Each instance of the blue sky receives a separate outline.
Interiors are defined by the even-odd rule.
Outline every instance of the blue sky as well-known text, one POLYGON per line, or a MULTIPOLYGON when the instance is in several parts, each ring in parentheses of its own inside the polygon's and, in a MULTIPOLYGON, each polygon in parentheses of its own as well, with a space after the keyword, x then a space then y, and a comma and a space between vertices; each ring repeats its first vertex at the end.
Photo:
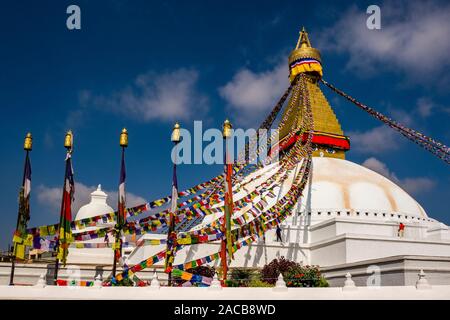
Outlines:
MULTIPOLYGON (((111 205, 115 207, 119 170, 120 153, 118 139, 122 127, 128 127, 130 143, 127 153, 127 188, 129 201, 137 203, 169 194, 171 181, 170 134, 174 121, 180 121, 184 128, 192 128, 193 120, 202 120, 204 127, 219 127, 227 116, 236 126, 249 127, 257 125, 287 86, 287 55, 296 43, 299 29, 304 25, 309 32, 312 44, 322 51, 325 79, 367 104, 447 144, 450 140, 448 125, 450 118, 450 37, 450 6, 444 1, 366 2, 234 1, 18 1, 2 3, 0 14, 0 122, 3 134, 0 172, 1 204, 0 247, 6 248, 14 228, 17 214, 17 195, 21 180, 24 153, 21 146, 26 132, 31 131, 35 140, 32 155, 32 209, 30 226, 57 223, 59 196, 63 178, 65 152, 63 146, 64 132, 71 128, 75 134, 74 168, 77 185, 77 206, 87 200, 90 190, 99 183, 111 194, 111 205), (365 27, 366 9, 371 3, 381 6, 382 30, 370 31, 365 27), (66 27, 66 7, 75 3, 81 7, 81 30, 69 31, 66 27)), ((386 175, 406 189, 420 202, 431 217, 450 225, 450 213, 446 201, 450 193, 450 173, 448 165, 379 123, 355 107, 323 88, 352 144, 346 159, 365 165, 386 175)), ((219 173, 222 166, 189 165, 178 169, 180 188, 189 187, 219 173)))

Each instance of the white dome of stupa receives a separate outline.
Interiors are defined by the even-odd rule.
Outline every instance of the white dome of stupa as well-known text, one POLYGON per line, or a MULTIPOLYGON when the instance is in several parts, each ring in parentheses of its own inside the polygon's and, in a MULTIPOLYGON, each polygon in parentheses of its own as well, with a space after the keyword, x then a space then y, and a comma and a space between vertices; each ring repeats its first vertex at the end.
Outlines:
POLYGON ((327 157, 313 157, 312 172, 312 182, 307 185, 304 191, 304 198, 301 202, 301 211, 321 220, 338 215, 342 217, 348 216, 355 217, 401 218, 414 221, 431 221, 420 204, 399 186, 385 177, 361 165, 345 160, 327 157))
POLYGON ((106 193, 101 190, 101 185, 99 184, 96 190, 91 193, 91 202, 81 207, 78 211, 76 215, 75 220, 79 220, 89 218, 108 213, 114 212, 113 208, 108 205, 106 201, 108 196, 106 193))

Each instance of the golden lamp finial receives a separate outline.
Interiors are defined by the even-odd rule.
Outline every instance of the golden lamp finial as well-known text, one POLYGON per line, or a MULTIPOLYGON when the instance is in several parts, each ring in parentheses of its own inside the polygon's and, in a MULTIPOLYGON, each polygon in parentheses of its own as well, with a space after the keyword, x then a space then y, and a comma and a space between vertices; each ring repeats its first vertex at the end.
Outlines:
POLYGON ((232 126, 229 120, 227 119, 226 119, 223 124, 223 137, 226 139, 230 137, 231 137, 231 132, 232 126))
POLYGON ((25 136, 24 146, 24 150, 29 151, 33 150, 32 149, 32 137, 31 133, 27 133, 26 138, 25 136))
POLYGON ((171 137, 171 141, 175 143, 181 142, 180 141, 180 126, 178 122, 176 122, 173 129, 171 137))
POLYGON ((71 130, 67 131, 67 132, 65 136, 64 145, 64 147, 67 149, 72 149, 73 147, 73 134, 71 130))
POLYGON ((123 128, 120 135, 120 146, 123 147, 127 147, 128 145, 128 133, 126 128, 123 128))

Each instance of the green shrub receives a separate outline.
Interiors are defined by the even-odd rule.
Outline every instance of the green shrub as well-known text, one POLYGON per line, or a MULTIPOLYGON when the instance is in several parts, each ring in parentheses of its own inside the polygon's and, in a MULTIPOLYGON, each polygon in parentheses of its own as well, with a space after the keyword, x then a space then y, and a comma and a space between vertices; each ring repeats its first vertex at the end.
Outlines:
POLYGON ((240 286, 240 281, 238 280, 234 280, 229 279, 225 280, 225 283, 226 287, 240 287, 241 285, 240 286))
POLYGON ((230 284, 230 286, 235 287, 247 287, 250 281, 256 277, 258 277, 257 276, 254 270, 243 268, 233 268, 230 274, 230 279, 228 280, 230 284))
POLYGON ((318 287, 329 287, 329 284, 326 279, 322 276, 320 278, 318 287))
POLYGON ((275 285, 266 282, 259 279, 254 279, 250 281, 248 285, 250 287, 272 287, 275 285))
POLYGON ((284 275, 284 279, 286 283, 287 287, 327 287, 328 285, 326 279, 322 276, 318 267, 316 266, 296 266, 290 268, 284 275))

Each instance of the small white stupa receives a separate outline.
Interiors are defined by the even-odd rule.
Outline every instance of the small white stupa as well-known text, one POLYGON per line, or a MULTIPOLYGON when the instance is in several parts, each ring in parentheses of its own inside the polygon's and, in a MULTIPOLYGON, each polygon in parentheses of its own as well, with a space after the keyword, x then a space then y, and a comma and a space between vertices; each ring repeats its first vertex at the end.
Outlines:
POLYGON ((108 197, 106 193, 102 191, 100 183, 96 190, 91 193, 91 202, 85 205, 80 208, 76 215, 75 220, 79 220, 94 217, 106 213, 115 211, 108 205, 106 201, 108 197))
MULTIPOLYGON (((68 259, 68 263, 73 264, 92 264, 99 265, 106 264, 108 265, 112 263, 113 257, 113 252, 112 248, 105 247, 107 248, 70 248, 68 259)), ((101 185, 99 184, 96 190, 91 193, 91 199, 89 203, 80 208, 76 215, 75 220, 80 220, 108 213, 114 212, 114 209, 108 205, 106 201, 108 196, 106 193, 101 190, 101 185)), ((115 226, 113 221, 109 223, 98 223, 94 226, 87 227, 81 231, 73 231, 74 235, 81 232, 115 226)), ((85 241, 82 243, 105 243, 105 238, 101 238, 85 241)), ((115 239, 110 235, 108 240, 111 245, 115 239)))

